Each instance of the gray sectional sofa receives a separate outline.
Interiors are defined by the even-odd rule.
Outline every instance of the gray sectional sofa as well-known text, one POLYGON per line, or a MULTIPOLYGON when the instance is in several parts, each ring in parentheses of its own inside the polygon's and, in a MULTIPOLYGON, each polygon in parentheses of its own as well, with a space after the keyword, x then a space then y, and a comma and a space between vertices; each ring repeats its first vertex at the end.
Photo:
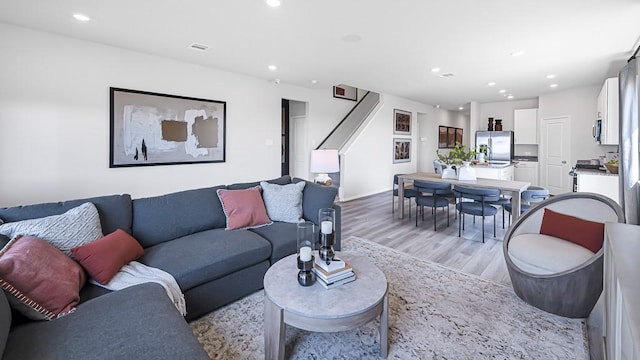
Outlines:
MULTIPOLYGON (((216 193, 217 189, 244 189, 260 184, 256 182, 183 191, 149 198, 131 199, 130 195, 116 195, 0 209, 0 219, 11 222, 60 214, 85 202, 92 202, 98 210, 104 235, 122 228, 139 241, 146 253, 138 261, 149 266, 159 268, 173 275, 185 296, 187 308, 187 321, 201 316, 219 307, 239 299, 262 288, 264 274, 272 263, 296 251, 296 224, 279 222, 253 229, 225 230, 225 214, 216 193)), ((0 351, 4 359, 86 359, 90 358, 121 359, 195 359, 207 357, 185 320, 175 308, 160 285, 148 283, 113 292, 87 283, 81 291, 81 301, 75 312, 52 321, 30 321, 11 311, 4 293, 0 291, 0 351)), ((336 249, 340 250, 340 207, 333 204, 338 189, 306 182, 303 192, 303 218, 317 223, 318 208, 330 207, 336 208, 336 249)), ((282 185, 305 180, 284 176, 268 182, 282 185)), ((0 235, 0 246, 10 240, 0 235)))

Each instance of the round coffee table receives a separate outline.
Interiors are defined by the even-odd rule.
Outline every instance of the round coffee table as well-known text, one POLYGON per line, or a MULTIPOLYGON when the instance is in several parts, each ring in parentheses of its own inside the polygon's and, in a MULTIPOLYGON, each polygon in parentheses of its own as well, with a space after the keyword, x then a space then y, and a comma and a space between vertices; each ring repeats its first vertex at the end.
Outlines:
POLYGON ((264 278, 265 304, 264 317, 265 359, 284 359, 285 337, 285 324, 308 331, 325 332, 343 331, 356 328, 370 322, 380 315, 380 356, 386 359, 388 352, 388 340, 387 336, 388 322, 388 286, 384 273, 365 258, 347 253, 338 253, 336 257, 345 261, 353 268, 356 274, 355 281, 327 290, 318 282, 308 287, 300 286, 297 281, 297 253, 280 260, 267 271, 264 278))

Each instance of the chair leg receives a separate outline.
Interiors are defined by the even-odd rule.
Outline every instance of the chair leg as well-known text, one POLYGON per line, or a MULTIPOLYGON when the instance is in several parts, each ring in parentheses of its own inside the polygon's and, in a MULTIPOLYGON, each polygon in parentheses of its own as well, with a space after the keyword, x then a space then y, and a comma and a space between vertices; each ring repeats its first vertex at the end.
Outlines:
MULTIPOLYGON (((485 219, 484 212, 483 210, 482 221, 482 243, 486 242, 485 241, 485 219)), ((475 217, 474 218, 475 220, 475 217)))
MULTIPOLYGON (((416 216, 415 225, 417 228, 418 224, 418 216, 416 216)), ((416 203, 416 207, 417 209, 417 205, 416 203)))
POLYGON ((433 211, 434 227, 434 232, 437 231, 436 228, 436 224, 437 212, 437 208, 431 208, 436 211, 433 211))
POLYGON ((395 210, 395 194, 394 196, 392 191, 392 214, 394 214, 395 210))
POLYGON ((449 210, 450 206, 448 204, 446 209, 447 213, 447 227, 451 226, 450 225, 450 208, 449 210))
MULTIPOLYGON (((505 220, 504 222, 505 213, 504 206, 502 206, 502 228, 505 229, 505 220)), ((494 236, 495 238, 495 235, 494 236)))
POLYGON ((463 215, 461 212, 458 217, 458 221, 459 225, 458 223, 459 227, 458 225, 459 231, 459 235, 458 235, 460 238, 461 234, 461 223, 463 215))
MULTIPOLYGON (((496 236, 496 224, 495 213, 493 217, 494 218, 493 221, 494 219, 493 223, 494 233, 493 237, 495 238, 496 236)), ((504 222, 504 218, 503 216, 503 220, 504 222)))

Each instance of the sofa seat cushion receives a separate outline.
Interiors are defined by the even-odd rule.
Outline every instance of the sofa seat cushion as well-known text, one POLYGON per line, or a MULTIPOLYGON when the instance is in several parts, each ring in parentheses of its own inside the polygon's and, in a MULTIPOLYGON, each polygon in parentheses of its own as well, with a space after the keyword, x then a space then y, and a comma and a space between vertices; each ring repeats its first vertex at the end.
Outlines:
POLYGON ((9 335, 3 358, 24 360, 35 359, 165 359, 209 359, 184 319, 178 312, 160 285, 153 283, 146 283, 110 293, 88 301, 78 306, 75 312, 51 322, 31 322, 14 327, 9 335))
POLYGON ((275 222, 270 225, 249 230, 268 240, 271 244, 272 248, 272 252, 270 260, 272 265, 280 259, 296 252, 297 250, 297 224, 279 222, 275 222))
POLYGON ((511 238, 508 247, 508 254, 513 263, 522 270, 533 274, 542 275, 547 275, 554 274, 569 270, 578 266, 584 263, 594 256, 594 253, 584 247, 569 241, 543 234, 521 234, 511 238))
POLYGON ((168 241, 145 249, 145 254, 138 261, 146 265, 161 269, 171 274, 176 280, 184 293, 189 289, 266 260, 271 256, 271 246, 269 242, 261 237, 247 230, 236 230, 212 229, 168 241))

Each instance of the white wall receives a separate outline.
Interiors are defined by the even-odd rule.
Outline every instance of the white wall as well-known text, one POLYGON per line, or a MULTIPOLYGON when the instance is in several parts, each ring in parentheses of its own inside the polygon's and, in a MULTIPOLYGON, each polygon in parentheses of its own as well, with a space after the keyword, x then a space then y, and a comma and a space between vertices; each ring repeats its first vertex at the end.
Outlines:
POLYGON ((596 159, 601 155, 608 151, 617 151, 617 146, 607 146, 599 145, 592 139, 592 127, 595 121, 597 102, 597 96, 602 86, 575 88, 539 96, 539 110, 538 115, 539 119, 550 117, 569 115, 571 118, 571 153, 572 157, 571 162, 572 166, 579 159, 596 159))
POLYGON ((417 168, 417 112, 426 112, 433 107, 386 94, 381 99, 382 103, 378 110, 371 118, 359 135, 344 152, 343 158, 345 169, 342 175, 342 187, 341 200, 345 201, 389 190, 392 186, 393 174, 415 172, 417 168), (411 136, 393 134, 393 109, 399 109, 412 112, 412 131, 411 136), (411 152, 411 162, 393 164, 393 137, 412 139, 411 152))
POLYGON ((356 103, 333 98, 331 86, 316 90, 282 84, 276 85, 265 80, 199 66, 141 53, 12 26, 0 24, 0 126, 0 207, 118 193, 129 193, 135 198, 193 188, 278 177, 280 173, 280 144, 281 98, 309 102, 309 139, 321 140, 356 103), (221 163, 109 169, 109 86, 223 101, 227 101, 226 163, 221 163), (265 145, 269 139, 273 145, 265 145))
MULTIPOLYGON (((526 100, 521 100, 498 102, 484 103, 480 104, 480 116, 477 123, 477 127, 478 131, 486 131, 488 128, 488 118, 491 117, 495 119, 502 119, 503 131, 514 131, 514 110, 519 109, 538 108, 538 99, 524 99, 526 100)), ((475 144, 475 133, 471 141, 475 144)))
MULTIPOLYGON (((418 171, 427 172, 434 172, 433 162, 437 157, 436 151, 438 150, 439 126, 457 127, 463 129, 463 145, 469 146, 471 137, 470 124, 469 116, 459 111, 452 111, 433 108, 430 112, 423 114, 419 117, 419 127, 426 126, 428 136, 424 139, 419 139, 423 149, 419 157, 419 162, 418 171)), ((451 149, 439 149, 441 153, 447 154, 451 149)))

